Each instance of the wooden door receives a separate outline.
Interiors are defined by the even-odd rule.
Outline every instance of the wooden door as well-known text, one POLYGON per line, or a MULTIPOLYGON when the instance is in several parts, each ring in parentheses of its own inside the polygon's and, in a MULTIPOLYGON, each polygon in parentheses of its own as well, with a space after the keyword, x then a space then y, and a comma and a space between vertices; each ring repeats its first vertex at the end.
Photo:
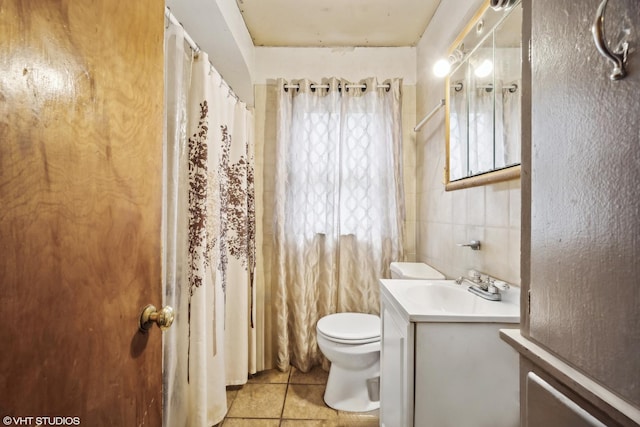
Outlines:
POLYGON ((145 303, 161 304, 161 213, 163 58, 163 2, 151 0, 80 0, 74 1, 0 0, 0 414, 4 425, 16 425, 26 417, 55 417, 60 422, 92 426, 160 426, 162 405, 161 334, 157 327, 145 336, 137 331, 137 319, 145 303))
MULTIPOLYGON (((640 409, 640 287, 637 282, 640 275, 640 123, 638 112, 640 105, 640 56, 637 51, 629 55, 628 76, 620 81, 610 81, 612 65, 597 52, 590 29, 601 1, 539 0, 531 3, 532 19, 531 76, 531 148, 530 169, 531 198, 530 297, 529 336, 560 357, 634 406, 640 409)), ((606 11, 606 33, 613 49, 628 28, 632 48, 640 39, 640 3, 636 0, 610 1, 606 11)))

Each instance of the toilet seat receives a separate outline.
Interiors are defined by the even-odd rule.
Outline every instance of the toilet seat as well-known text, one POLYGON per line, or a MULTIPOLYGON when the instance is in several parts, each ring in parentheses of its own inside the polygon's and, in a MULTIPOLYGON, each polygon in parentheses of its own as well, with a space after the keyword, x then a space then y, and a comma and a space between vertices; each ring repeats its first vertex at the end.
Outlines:
POLYGON ((339 343, 356 345, 357 344, 365 344, 375 342, 380 340, 381 328, 380 317, 375 315, 360 313, 339 313, 322 317, 317 324, 317 331, 328 340, 339 343))

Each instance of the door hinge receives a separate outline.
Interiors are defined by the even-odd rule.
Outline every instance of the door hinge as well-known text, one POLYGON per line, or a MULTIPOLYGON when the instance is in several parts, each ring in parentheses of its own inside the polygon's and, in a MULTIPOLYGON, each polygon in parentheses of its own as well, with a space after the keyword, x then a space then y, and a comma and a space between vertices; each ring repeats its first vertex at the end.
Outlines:
POLYGON ((530 38, 528 41, 528 59, 529 63, 531 63, 532 53, 532 42, 530 38))
POLYGON ((528 297, 527 305, 528 313, 530 316, 531 312, 531 290, 528 290, 528 294, 527 299, 528 297))

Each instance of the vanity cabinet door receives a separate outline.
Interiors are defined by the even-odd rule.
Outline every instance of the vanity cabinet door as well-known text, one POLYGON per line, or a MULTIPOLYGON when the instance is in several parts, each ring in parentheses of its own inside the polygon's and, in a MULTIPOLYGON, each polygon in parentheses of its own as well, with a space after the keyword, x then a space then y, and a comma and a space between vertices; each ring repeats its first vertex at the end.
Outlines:
POLYGON ((383 301, 382 305, 381 370, 381 386, 380 417, 381 427, 409 427, 413 426, 414 348, 414 331, 413 324, 406 321, 395 311, 393 307, 383 301))
POLYGON ((576 403, 571 398, 554 387, 535 373, 531 371, 527 373, 524 385, 526 411, 528 415, 525 427, 565 426, 568 427, 606 427, 605 425, 576 403))

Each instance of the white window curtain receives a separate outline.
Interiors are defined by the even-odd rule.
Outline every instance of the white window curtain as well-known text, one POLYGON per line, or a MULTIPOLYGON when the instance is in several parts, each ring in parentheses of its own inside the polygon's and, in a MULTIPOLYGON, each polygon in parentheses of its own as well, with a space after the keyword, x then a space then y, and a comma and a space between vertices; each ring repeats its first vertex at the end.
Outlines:
POLYGON ((487 80, 477 78, 470 72, 470 87, 473 88, 469 93, 468 143, 468 175, 476 175, 480 173, 486 172, 494 169, 494 92, 487 80))
POLYGON ((275 218, 275 269, 277 323, 277 366, 285 371, 291 363, 304 372, 323 361, 316 342, 315 331, 317 320, 330 313, 350 311, 379 313, 378 278, 387 277, 390 262, 401 259, 404 212, 402 178, 401 79, 388 80, 383 88, 374 78, 355 83, 333 78, 318 83, 320 87, 307 80, 294 82, 299 88, 287 88, 288 82, 278 80, 275 218))
POLYGON ((496 93, 495 110, 495 148, 496 152, 495 167, 500 168, 520 163, 520 139, 520 119, 521 115, 520 98, 520 87, 522 86, 520 80, 516 80, 511 82, 505 83, 499 81, 497 86, 500 90, 496 93))
POLYGON ((450 115, 449 146, 449 179, 452 181, 466 177, 468 173, 468 123, 467 86, 466 81, 456 81, 450 85, 449 91, 450 115))

